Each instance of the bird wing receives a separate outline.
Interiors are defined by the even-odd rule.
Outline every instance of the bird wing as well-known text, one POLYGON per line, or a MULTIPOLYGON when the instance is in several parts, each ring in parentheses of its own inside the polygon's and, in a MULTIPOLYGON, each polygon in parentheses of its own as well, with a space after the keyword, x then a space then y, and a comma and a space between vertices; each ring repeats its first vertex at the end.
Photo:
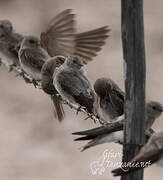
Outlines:
POLYGON ((105 101, 106 99, 106 103, 108 101, 109 104, 111 104, 113 109, 117 112, 119 116, 123 114, 124 112, 124 93, 123 95, 121 90, 120 92, 118 89, 113 88, 109 93, 108 91, 108 96, 107 94, 105 101))
POLYGON ((109 103, 112 107, 114 110, 115 111, 119 114, 119 116, 123 114, 124 110, 124 95, 125 95, 123 91, 122 91, 115 82, 110 79, 108 79, 107 82, 107 89, 105 101, 109 103))
MULTIPOLYGON (((96 137, 100 135, 108 134, 113 132, 123 130, 123 123, 121 122, 116 122, 111 124, 103 126, 102 126, 95 128, 84 131, 82 131, 71 133, 74 135, 82 135, 87 136, 88 139, 90 137, 91 140, 91 137, 96 137)), ((81 139, 80 139, 78 140, 83 140, 81 139)))
POLYGON ((39 71, 41 71, 41 69, 43 65, 48 57, 41 51, 39 50, 41 49, 23 49, 18 52, 20 52, 19 56, 23 64, 27 66, 31 67, 38 70, 39 71))
POLYGON ((42 47, 47 50, 48 54, 53 57, 53 56, 60 55, 66 56, 71 55, 74 53, 75 47, 75 32, 74 23, 75 25, 74 17, 75 15, 71 13, 71 10, 69 9, 66 10, 60 13, 51 20, 48 27, 45 31, 46 32, 42 32, 40 36, 41 42, 42 47))
POLYGON ((97 56, 97 52, 99 52, 104 44, 108 36, 108 32, 111 30, 106 26, 89 31, 83 33, 75 34, 76 31, 75 26, 75 21, 74 19, 75 15, 73 14, 71 9, 67 9, 60 13, 51 20, 48 27, 45 31, 46 32, 42 32, 40 36, 41 42, 42 47, 47 50, 50 56, 62 55, 64 56, 73 55, 71 54, 77 55, 83 58, 85 63, 89 61, 91 61, 94 56, 97 56))
POLYGON ((84 95, 86 95, 90 89, 89 85, 88 85, 89 83, 88 82, 83 75, 78 73, 77 71, 69 70, 65 70, 63 71, 58 75, 58 79, 61 84, 61 86, 64 90, 65 91, 69 94, 72 94, 76 96, 81 95, 79 94, 84 93, 84 95))
POLYGON ((94 99, 94 95, 93 91, 90 86, 89 82, 86 77, 82 74, 76 71, 70 70, 65 70, 58 74, 58 82, 60 83, 61 87, 65 93, 66 93, 72 96, 75 101, 82 106, 88 107, 87 108, 88 111, 92 111, 94 99))
POLYGON ((105 44, 106 40, 109 36, 108 33, 110 30, 107 25, 103 27, 99 28, 89 31, 77 34, 76 35, 75 41, 76 41, 75 53, 74 54, 79 56, 83 58, 85 63, 86 63, 92 60, 93 57, 97 56, 97 52, 99 52, 104 44, 105 44))
MULTIPOLYGON (((147 143, 140 151, 130 162, 135 164, 138 163, 139 163, 140 166, 140 163, 145 162, 150 162, 150 165, 158 161, 161 156, 163 152, 163 132, 159 133, 155 133, 154 136, 153 134, 147 143)), ((139 170, 137 169, 144 168, 142 165, 142 167, 138 166, 140 167, 129 167, 126 172, 121 168, 114 169, 112 172, 114 176, 117 176, 129 173, 132 171, 139 170)))

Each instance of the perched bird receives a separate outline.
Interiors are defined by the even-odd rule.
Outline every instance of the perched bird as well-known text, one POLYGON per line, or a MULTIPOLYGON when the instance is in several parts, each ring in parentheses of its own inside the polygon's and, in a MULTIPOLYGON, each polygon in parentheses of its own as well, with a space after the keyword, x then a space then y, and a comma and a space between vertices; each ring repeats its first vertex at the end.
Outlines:
POLYGON ((19 56, 20 64, 23 70, 34 80, 41 80, 41 71, 42 67, 45 62, 49 57, 48 53, 41 47, 39 39, 35 37, 31 36, 25 36, 21 44, 21 46, 19 52, 19 56))
MULTIPOLYGON (((57 55, 61 55, 65 56, 70 55, 78 55, 83 58, 86 63, 92 59, 100 51, 106 40, 108 36, 109 29, 108 26, 101 27, 87 32, 77 34, 76 31, 74 18, 75 16, 70 9, 66 9, 53 18, 49 23, 45 31, 41 33, 40 37, 40 41, 41 45, 48 53, 52 57, 57 55)), ((7 20, 0 20, 0 57, 5 59, 11 67, 14 64, 19 65, 18 51, 21 43, 24 37, 24 36, 14 32, 11 22, 7 20)))
POLYGON ((15 32, 11 23, 9 20, 0 20, 0 58, 5 61, 8 65, 9 68, 12 68, 13 65, 19 65, 18 52, 17 48, 18 44, 20 44, 23 38, 23 36, 15 32))
POLYGON ((48 26, 45 31, 41 33, 40 38, 41 44, 43 48, 47 51, 50 56, 62 55, 63 56, 76 55, 81 57, 85 63, 92 60, 93 57, 95 57, 105 43, 105 42, 108 37, 108 32, 111 30, 106 26, 102 27, 86 32, 77 34, 76 32, 75 21, 74 19, 75 15, 73 14, 71 9, 66 9, 53 18, 50 22, 48 26))
POLYGON ((157 133, 155 133, 151 136, 147 143, 144 145, 140 151, 129 163, 135 165, 137 164, 137 166, 122 167, 120 168, 114 169, 112 172, 114 176, 118 176, 126 174, 131 172, 134 171, 138 170, 138 169, 147 167, 152 164, 156 162, 157 162, 158 165, 163 167, 163 131, 157 133), (145 164, 142 164, 143 163, 145 164))
POLYGON ((82 106, 86 107, 89 113, 92 113, 94 100, 94 93, 90 84, 86 76, 85 75, 83 70, 82 67, 84 65, 82 60, 79 57, 75 56, 68 56, 65 61, 60 67, 55 69, 53 76, 53 84, 56 89, 61 96, 70 103, 74 105, 78 108, 79 108, 82 106))
MULTIPOLYGON (((88 130, 84 131, 76 132, 72 134, 77 135, 82 135, 83 137, 76 138, 75 141, 84 140, 92 140, 86 144, 83 148, 82 150, 84 151, 84 150, 99 144, 102 144, 108 142, 118 142, 123 143, 123 138, 124 140, 123 133, 123 126, 124 120, 122 115, 122 120, 118 122, 113 123, 103 126, 88 130)), ((163 111, 163 106, 158 102, 151 101, 147 103, 146 108, 146 129, 147 133, 152 131, 154 130, 150 129, 156 119, 160 116, 163 111)))
POLYGON ((94 104, 94 114, 100 118, 103 122, 106 122, 111 121, 118 117, 122 115, 124 111, 123 109, 124 103, 124 93, 118 86, 114 81, 108 78, 98 78, 94 84, 94 89, 95 91, 97 96, 96 96, 94 104))
MULTIPOLYGON (((43 49, 45 49, 51 57, 58 56, 59 55, 65 56, 74 55, 78 55, 83 58, 85 63, 86 63, 91 60, 100 51, 102 46, 104 45, 106 40, 108 36, 108 32, 111 30, 106 26, 102 27, 86 32, 78 34, 76 33, 75 22, 74 18, 75 16, 70 9, 68 9, 60 13, 51 20, 48 25, 44 32, 41 33, 40 38, 40 43, 43 49)), ((37 68, 37 72, 39 72, 42 65, 42 61, 38 60, 41 61, 38 63, 36 68, 30 69, 31 67, 32 66, 28 66, 28 72, 27 72, 27 68, 26 64, 24 68, 22 65, 22 69, 35 79, 34 77, 36 74, 36 70, 37 68), (33 76, 33 71, 35 71, 35 75, 33 76)), ((55 107, 56 110, 58 106, 62 106, 57 99, 55 95, 54 94, 53 100, 55 107)), ((63 113, 61 113, 61 108, 55 111, 61 114, 60 115, 58 114, 59 119, 63 119, 63 113)), ((48 88, 47 87, 42 89, 47 93, 46 89, 48 88)), ((40 80, 40 73, 39 73, 38 74, 40 80)), ((33 45, 31 44, 32 48, 30 49, 33 49, 33 45)), ((37 58, 36 54, 35 56, 34 54, 36 60, 37 58)), ((50 69, 48 68, 45 70, 47 71, 50 69)), ((34 58, 34 57, 32 57, 32 62, 34 58)), ((30 62, 30 58, 28 58, 29 60, 30 62)), ((23 65, 23 63, 20 64, 23 65)), ((42 55, 41 58, 42 60, 42 55)))
MULTIPOLYGON (((75 19, 74 21, 75 16, 70 9, 67 9, 60 13, 51 20, 48 26, 45 31, 41 33, 40 38, 41 44, 43 48, 47 51, 50 56, 56 56, 60 55, 64 56, 77 55, 81 57, 85 64, 86 63, 92 60, 94 56, 96 56, 98 51, 100 51, 106 40, 108 36, 108 32, 111 30, 106 26, 102 27, 86 32, 77 34, 75 24, 75 19)), ((49 77, 49 81, 51 82, 52 76, 52 72, 55 70, 52 68, 46 68, 46 66, 50 67, 51 62, 49 62, 44 68, 47 74, 49 70, 49 75, 45 77, 42 81, 43 89, 47 94, 51 94, 52 96, 52 91, 48 92, 46 91, 54 85, 52 84, 44 82, 47 81, 47 77, 49 77), (43 85, 46 84, 46 86, 43 85), (49 84, 49 88, 48 87, 49 84)), ((56 114, 60 120, 63 119, 64 115, 64 111, 61 104, 57 99, 56 95, 56 91, 54 91, 53 103, 54 103, 56 114)), ((54 62, 54 67, 55 65, 54 59, 54 62)))
POLYGON ((58 93, 53 84, 53 74, 56 68, 63 64, 65 60, 65 57, 63 56, 56 56, 49 59, 44 64, 41 71, 41 82, 43 91, 50 95, 54 105, 54 114, 56 118, 60 121, 62 121, 64 117, 64 112, 63 107, 58 97, 57 96, 58 93))

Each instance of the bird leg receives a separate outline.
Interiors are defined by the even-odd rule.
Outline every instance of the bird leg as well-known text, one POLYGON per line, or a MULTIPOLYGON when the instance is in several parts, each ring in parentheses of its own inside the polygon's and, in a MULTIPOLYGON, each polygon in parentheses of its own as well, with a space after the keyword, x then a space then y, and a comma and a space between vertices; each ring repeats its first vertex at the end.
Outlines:
POLYGON ((58 98, 59 99, 63 101, 63 104, 67 104, 68 103, 64 100, 63 100, 61 95, 60 94, 56 94, 56 95, 58 98))
POLYGON ((13 71, 13 65, 15 68, 16 64, 14 62, 10 62, 9 64, 8 62, 8 67, 9 71, 8 69, 9 72, 13 71))
POLYGON ((37 81, 33 79, 32 78, 32 82, 35 88, 39 87, 38 86, 37 81))
MULTIPOLYGON (((76 115, 78 115, 79 111, 82 111, 85 112, 83 111, 87 112, 87 111, 86 107, 82 106, 79 105, 77 108, 76 115)), ((76 106, 77 106, 77 105, 76 104, 76 106)))
POLYGON ((16 78, 18 76, 22 76, 26 83, 32 83, 32 79, 21 69, 17 67, 17 69, 16 78))

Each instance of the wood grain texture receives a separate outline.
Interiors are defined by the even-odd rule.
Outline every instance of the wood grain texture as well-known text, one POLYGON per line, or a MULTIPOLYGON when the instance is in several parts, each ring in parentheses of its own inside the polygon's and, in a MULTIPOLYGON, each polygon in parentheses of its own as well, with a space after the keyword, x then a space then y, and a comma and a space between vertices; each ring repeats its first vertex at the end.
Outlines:
MULTIPOLYGON (((133 158, 139 151, 141 146, 145 143, 145 134, 144 136, 145 129, 145 125, 144 121, 145 117, 145 90, 146 72, 145 57, 144 34, 143 10, 143 0, 121 0, 122 16, 122 25, 121 23, 123 51, 125 78, 125 90, 126 94, 125 101, 125 112, 126 122, 124 127, 125 143, 123 150, 123 162, 127 162, 133 158)), ((121 180, 143 180, 143 169, 135 172, 128 175, 121 176, 121 180)))

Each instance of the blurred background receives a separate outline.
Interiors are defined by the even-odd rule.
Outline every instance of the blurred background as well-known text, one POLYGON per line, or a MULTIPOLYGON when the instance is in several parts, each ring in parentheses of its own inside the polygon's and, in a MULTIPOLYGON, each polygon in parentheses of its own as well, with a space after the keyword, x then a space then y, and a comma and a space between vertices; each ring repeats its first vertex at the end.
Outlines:
MULTIPOLYGON (((106 169, 102 176, 92 175, 90 168, 90 163, 98 159, 106 149, 112 150, 116 152, 121 152, 121 145, 112 144, 105 144, 81 153, 79 149, 84 143, 73 142, 72 132, 87 129, 95 126, 91 120, 83 121, 85 116, 81 114, 76 116, 75 112, 65 106, 67 117, 63 123, 57 122, 53 117, 52 105, 49 97, 41 91, 36 89, 31 85, 27 84, 19 77, 15 77, 14 73, 8 73, 6 67, 2 66, 0 68, 0 180, 48 180, 57 179, 61 180, 66 179, 74 180, 87 179, 91 180, 104 179, 113 179, 110 172, 111 168, 106 169)), ((68 8, 74 9, 74 13, 76 13, 77 27, 78 32, 85 31, 105 25, 109 25, 112 30, 110 34, 111 35, 103 49, 95 59, 85 67, 87 71, 88 76, 93 84, 98 77, 109 77, 116 81, 122 89, 123 87, 123 64, 120 29, 120 1, 108 0, 94 0, 90 1, 84 0, 29 0, 0 0, 0 19, 9 19, 13 24, 16 31, 26 35, 35 35, 39 36, 40 32, 45 29, 50 19, 58 13, 68 8)), ((147 100, 156 100, 163 103, 163 83, 162 79, 163 71, 163 13, 162 8, 163 4, 162 0, 152 1, 154 0, 145 0, 144 8, 145 18, 146 61, 147 63, 147 100)), ((145 179, 152 180, 154 176, 158 180, 162 180, 162 169, 155 165, 145 170, 145 179)), ((158 131, 163 129, 163 116, 154 125, 154 129, 158 131)), ((112 161, 117 161, 114 157, 112 161)))

